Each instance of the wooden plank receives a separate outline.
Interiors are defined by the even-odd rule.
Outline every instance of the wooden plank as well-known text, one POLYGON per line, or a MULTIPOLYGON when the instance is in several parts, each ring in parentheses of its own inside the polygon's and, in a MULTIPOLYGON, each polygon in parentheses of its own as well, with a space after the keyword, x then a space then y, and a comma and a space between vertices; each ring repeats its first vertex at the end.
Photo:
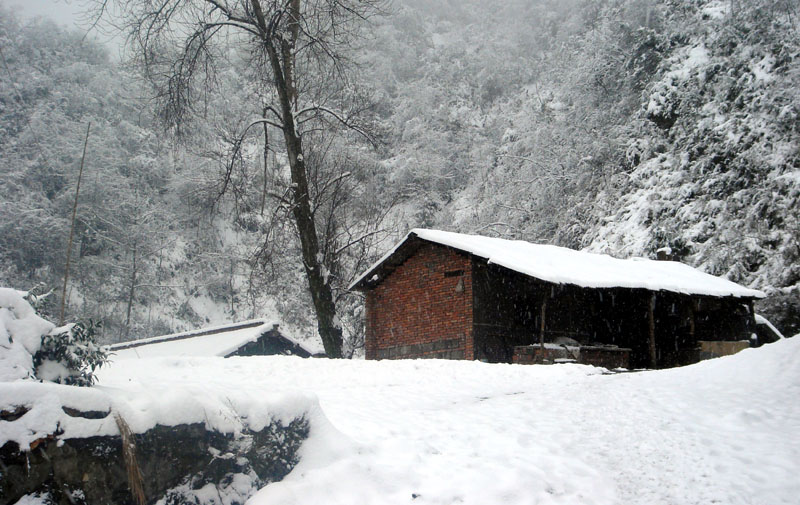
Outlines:
POLYGON ((655 318, 654 314, 656 303, 656 294, 652 293, 650 298, 648 314, 649 324, 649 342, 650 364, 651 368, 657 368, 657 355, 655 337, 655 318))
POLYGON ((544 363, 545 355, 544 336, 546 327, 545 322, 547 302, 547 298, 545 295, 542 299, 541 310, 540 333, 540 339, 541 359, 544 363))

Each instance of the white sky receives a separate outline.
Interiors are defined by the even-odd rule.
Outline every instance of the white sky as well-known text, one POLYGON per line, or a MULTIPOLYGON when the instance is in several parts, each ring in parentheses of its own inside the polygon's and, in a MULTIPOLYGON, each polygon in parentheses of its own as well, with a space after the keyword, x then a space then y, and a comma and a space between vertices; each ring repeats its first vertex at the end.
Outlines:
POLYGON ((24 18, 28 18, 36 16, 42 16, 50 18, 60 24, 73 28, 78 27, 79 13, 81 9, 80 4, 74 0, 0 0, 0 4, 11 9, 18 15, 24 18))
MULTIPOLYGON (((65 27, 85 32, 90 24, 85 15, 87 0, 0 0, 0 5, 9 8, 18 16, 23 19, 33 18, 39 16, 48 18, 65 27)), ((96 28, 87 38, 104 41, 109 48, 110 56, 118 57, 118 47, 122 44, 107 34, 99 33, 96 28)))

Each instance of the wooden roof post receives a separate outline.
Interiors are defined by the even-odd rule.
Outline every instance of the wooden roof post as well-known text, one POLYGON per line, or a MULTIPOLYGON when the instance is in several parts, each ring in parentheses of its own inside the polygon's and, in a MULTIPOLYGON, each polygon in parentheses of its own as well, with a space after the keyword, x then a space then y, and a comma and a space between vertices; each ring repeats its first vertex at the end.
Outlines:
POLYGON ((540 333, 540 346, 541 358, 542 364, 545 360, 545 348, 544 343, 545 323, 547 300, 546 294, 542 299, 541 310, 540 333))
POLYGON ((649 324, 649 342, 650 364, 651 368, 657 368, 657 357, 655 337, 655 319, 654 312, 656 304, 656 295, 654 291, 650 297, 648 314, 649 324))

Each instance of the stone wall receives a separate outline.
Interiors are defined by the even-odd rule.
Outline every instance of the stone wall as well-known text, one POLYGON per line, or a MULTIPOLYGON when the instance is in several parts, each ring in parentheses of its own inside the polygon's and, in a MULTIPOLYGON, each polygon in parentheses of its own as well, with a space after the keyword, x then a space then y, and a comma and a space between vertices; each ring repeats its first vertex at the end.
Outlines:
POLYGON ((284 425, 273 422, 260 431, 245 430, 236 436, 207 430, 203 423, 174 426, 157 426, 147 432, 130 436, 135 448, 133 452, 141 478, 143 500, 139 502, 129 488, 130 464, 126 465, 122 436, 103 436, 62 440, 57 433, 39 440, 24 452, 15 442, 7 442, 0 450, 0 505, 13 504, 26 495, 46 496, 50 503, 62 505, 99 504, 132 505, 162 503, 170 505, 206 503, 203 497, 211 495, 225 498, 224 503, 243 504, 251 494, 268 483, 282 479, 297 464, 297 451, 308 435, 308 423, 303 417, 284 425))
POLYGON ((470 257, 443 246, 428 244, 422 246, 379 285, 367 293, 366 306, 366 359, 428 358, 473 359, 472 320, 473 297, 472 290, 472 265, 470 257))

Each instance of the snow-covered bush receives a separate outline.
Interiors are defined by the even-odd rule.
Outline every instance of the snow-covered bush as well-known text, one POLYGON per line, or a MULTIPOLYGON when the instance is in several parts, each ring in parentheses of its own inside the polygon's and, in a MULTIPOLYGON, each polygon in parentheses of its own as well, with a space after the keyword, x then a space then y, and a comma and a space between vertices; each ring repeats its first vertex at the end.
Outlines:
POLYGON ((77 322, 52 330, 49 334, 42 336, 40 348, 33 357, 33 362, 37 378, 69 385, 91 386, 95 381, 94 371, 107 362, 107 347, 95 344, 96 332, 99 327, 100 323, 90 320, 86 322, 77 322))
POLYGON ((10 288, 0 288, 0 381, 4 382, 31 377, 35 377, 33 361, 32 356, 40 349, 42 336, 47 334, 54 328, 53 324, 38 316, 33 308, 24 298, 25 293, 10 288))
POLYGON ((27 293, 7 288, 0 288, 0 381, 4 382, 22 379, 37 379, 81 386, 89 386, 95 382, 94 371, 107 361, 107 349, 95 343, 96 330, 100 326, 93 321, 73 323, 59 328, 39 316, 31 305, 24 297, 27 293))

